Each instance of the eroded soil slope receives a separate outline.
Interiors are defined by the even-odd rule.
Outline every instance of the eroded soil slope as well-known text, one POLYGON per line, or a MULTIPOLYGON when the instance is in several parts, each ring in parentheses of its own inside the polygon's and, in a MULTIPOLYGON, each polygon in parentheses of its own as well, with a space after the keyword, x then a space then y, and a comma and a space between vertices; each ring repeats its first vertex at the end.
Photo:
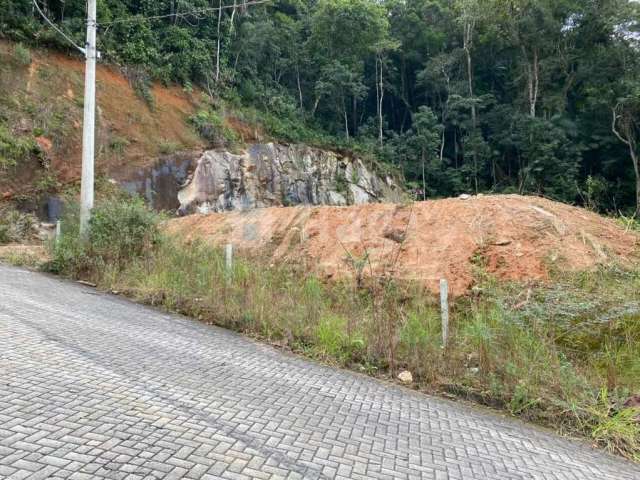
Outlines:
POLYGON ((474 270, 479 264, 502 279, 523 280, 543 280, 549 277, 551 269, 581 270, 612 262, 628 263, 637 261, 640 236, 626 231, 614 221, 582 209, 540 198, 507 195, 438 200, 405 205, 377 204, 346 207, 271 208, 242 212, 190 216, 168 221, 167 230, 173 234, 183 236, 188 240, 201 239, 219 245, 231 242, 236 249, 269 258, 274 262, 304 262, 308 267, 327 277, 353 276, 359 264, 365 264, 366 273, 377 275, 393 275, 422 282, 435 292, 440 278, 449 278, 454 294, 465 294, 473 284, 474 270))
MULTIPOLYGON (((31 50, 29 64, 21 63, 16 59, 15 44, 0 40, 0 116, 14 136, 35 137, 43 152, 42 162, 50 166, 49 173, 55 176, 56 181, 64 184, 78 180, 80 175, 82 143, 84 64, 81 59, 52 51, 31 50)), ((203 141, 188 123, 188 118, 196 112, 200 104, 199 92, 188 93, 177 87, 149 86, 149 101, 145 101, 118 68, 101 64, 97 68, 97 125, 96 166, 98 173, 122 178, 123 172, 149 165, 161 155, 178 150, 197 150, 204 146, 203 141)), ((22 162, 0 178, 0 193, 7 198, 29 190, 30 184, 37 183, 39 164, 22 162)))

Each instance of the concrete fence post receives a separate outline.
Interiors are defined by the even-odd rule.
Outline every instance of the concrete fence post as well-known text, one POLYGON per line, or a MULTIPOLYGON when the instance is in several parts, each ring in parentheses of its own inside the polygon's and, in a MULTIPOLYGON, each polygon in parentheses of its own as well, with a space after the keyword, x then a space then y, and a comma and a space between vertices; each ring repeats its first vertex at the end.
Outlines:
POLYGON ((227 274, 231 274, 233 269, 233 244, 229 243, 230 244, 226 244, 225 251, 225 266, 227 273, 227 274))
POLYGON ((443 347, 447 348, 449 329, 449 317, 448 294, 448 283, 446 279, 440 279, 440 296, 441 310, 442 332, 442 337, 443 347))
POLYGON ((61 220, 57 220, 56 222, 55 233, 55 245, 58 246, 60 242, 61 238, 61 220))

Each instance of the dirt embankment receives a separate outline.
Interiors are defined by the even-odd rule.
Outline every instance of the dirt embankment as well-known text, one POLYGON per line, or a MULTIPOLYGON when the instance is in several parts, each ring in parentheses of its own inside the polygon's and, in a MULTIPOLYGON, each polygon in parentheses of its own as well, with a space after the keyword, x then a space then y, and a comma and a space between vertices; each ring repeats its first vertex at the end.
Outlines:
POLYGON ((500 278, 512 280, 546 280, 553 268, 577 271, 612 262, 628 263, 637 261, 640 236, 624 230, 614 221, 582 209, 540 198, 506 195, 430 201, 404 205, 378 204, 346 207, 272 208, 222 214, 194 215, 170 221, 166 227, 170 233, 183 236, 188 240, 201 239, 219 245, 231 242, 239 250, 269 258, 274 262, 304 262, 309 268, 329 278, 352 276, 358 264, 364 265, 365 273, 384 274, 420 281, 436 292, 440 278, 448 278, 455 295, 467 293, 474 282, 474 270, 479 264, 500 278))
MULTIPOLYGON (((46 161, 59 182, 67 183, 79 180, 81 165, 84 76, 84 63, 81 58, 70 57, 54 51, 32 49, 28 66, 19 62, 15 54, 15 44, 2 40, 0 47, 0 113, 14 135, 34 135, 46 156, 46 161)), ((122 172, 147 166, 164 154, 179 150, 198 150, 204 147, 204 143, 187 121, 201 106, 201 92, 197 90, 189 93, 176 86, 151 85, 152 103, 144 101, 117 67, 100 64, 97 69, 96 168, 99 173, 119 177, 122 172)), ((4 193, 8 196, 23 192, 36 178, 37 165, 23 163, 0 180, 0 194, 4 193)))

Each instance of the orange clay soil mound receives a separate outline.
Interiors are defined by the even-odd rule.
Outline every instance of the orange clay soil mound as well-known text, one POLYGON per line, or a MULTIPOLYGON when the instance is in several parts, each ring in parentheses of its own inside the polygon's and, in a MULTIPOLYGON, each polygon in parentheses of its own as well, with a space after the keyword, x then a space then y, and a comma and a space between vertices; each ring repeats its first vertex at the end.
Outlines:
POLYGON ((168 232, 188 240, 202 239, 215 245, 233 243, 234 248, 249 254, 258 254, 274 262, 303 264, 329 279, 355 275, 356 263, 366 263, 365 274, 387 275, 416 280, 436 292, 440 278, 448 278, 454 295, 464 295, 472 287, 475 267, 481 262, 489 272, 504 280, 547 280, 551 268, 575 271, 588 269, 600 264, 617 263, 631 265, 639 260, 640 235, 623 230, 615 221, 582 209, 540 198, 508 195, 438 200, 405 205, 375 204, 348 207, 272 208, 232 213, 189 216, 169 221, 167 225, 168 232), (367 262, 359 262, 368 256, 367 262))

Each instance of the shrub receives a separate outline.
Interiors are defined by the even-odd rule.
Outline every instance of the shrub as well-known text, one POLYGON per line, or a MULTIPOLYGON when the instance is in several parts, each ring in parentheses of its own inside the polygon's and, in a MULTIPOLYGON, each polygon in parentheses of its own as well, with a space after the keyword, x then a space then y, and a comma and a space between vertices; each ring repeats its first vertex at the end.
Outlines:
POLYGON ((212 110, 201 110, 189 118, 190 123, 194 126, 199 135, 208 141, 213 145, 222 146, 237 143, 239 139, 235 131, 225 125, 223 118, 220 114, 212 110))
POLYGON ((20 212, 12 208, 6 207, 0 209, 0 244, 13 243, 17 243, 32 239, 37 235, 37 220, 34 215, 20 212))
POLYGON ((219 143, 223 140, 222 133, 222 129, 223 121, 221 117, 211 111, 201 110, 189 118, 190 123, 194 126, 199 135, 212 143, 219 143))
POLYGON ((21 161, 33 155, 39 154, 39 148, 33 137, 20 137, 13 134, 4 125, 0 124, 0 172, 16 166, 21 161))
POLYGON ((110 140, 109 144, 109 148, 115 155, 122 156, 125 152, 126 148, 130 145, 130 141, 127 138, 116 136, 110 140))
POLYGON ((89 238, 92 254, 106 263, 115 263, 119 265, 131 259, 138 258, 158 240, 159 233, 158 228, 159 217, 144 204, 143 200, 136 197, 105 202, 93 211, 90 223, 89 238))
POLYGON ((131 86, 138 97, 145 101, 150 110, 154 112, 156 104, 152 89, 152 81, 149 72, 143 67, 130 66, 123 69, 123 73, 128 79, 131 86))
POLYGON ((32 59, 30 50, 26 47, 20 43, 15 45, 14 54, 15 58, 20 65, 24 66, 28 66, 32 63, 32 59))
POLYGON ((174 154, 172 153, 178 152, 182 148, 180 144, 175 142, 167 141, 163 141, 159 144, 158 149, 159 153, 165 155, 174 154))
POLYGON ((115 199, 106 200, 93 209, 90 222, 88 238, 84 240, 80 238, 78 207, 68 208, 62 223, 63 228, 61 238, 53 248, 53 259, 50 267, 53 271, 75 276, 82 274, 99 275, 101 269, 108 268, 119 272, 129 262, 142 257, 153 249, 159 238, 159 216, 148 208, 140 198, 121 196, 115 199))

